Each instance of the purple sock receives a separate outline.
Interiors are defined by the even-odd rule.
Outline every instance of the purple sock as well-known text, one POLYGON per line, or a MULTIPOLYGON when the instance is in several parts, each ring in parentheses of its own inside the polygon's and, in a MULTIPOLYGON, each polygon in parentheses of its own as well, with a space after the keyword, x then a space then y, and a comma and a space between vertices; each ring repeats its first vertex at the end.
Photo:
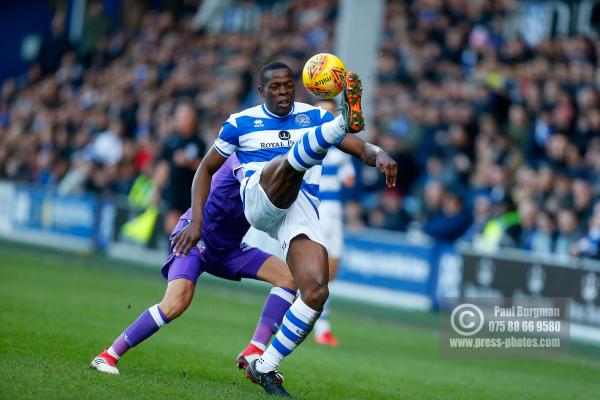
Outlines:
POLYGON ((282 321, 285 314, 293 302, 296 294, 296 291, 289 289, 277 287, 274 287, 267 298, 263 307, 261 316, 252 339, 252 343, 256 345, 260 343, 264 349, 271 338, 277 331, 282 321))
POLYGON ((169 322, 168 318, 164 314, 157 305, 154 305, 140 315, 137 320, 126 329, 113 343, 108 352, 112 355, 121 356, 130 349, 146 339, 156 332, 163 326, 169 322))

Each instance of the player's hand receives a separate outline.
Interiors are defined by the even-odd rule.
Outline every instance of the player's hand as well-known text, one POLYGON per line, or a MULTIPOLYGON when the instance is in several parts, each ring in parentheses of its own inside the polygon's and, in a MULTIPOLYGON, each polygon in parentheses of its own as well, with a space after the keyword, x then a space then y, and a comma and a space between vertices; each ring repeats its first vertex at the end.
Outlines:
POLYGON ((386 185, 390 188, 395 187, 396 183, 397 173, 397 164, 385 151, 381 151, 377 153, 376 160, 376 168, 384 174, 386 178, 386 185))
POLYGON ((187 256, 193 247, 197 244, 200 239, 202 226, 202 221, 193 220, 174 237, 172 241, 173 251, 176 256, 182 255, 187 256))

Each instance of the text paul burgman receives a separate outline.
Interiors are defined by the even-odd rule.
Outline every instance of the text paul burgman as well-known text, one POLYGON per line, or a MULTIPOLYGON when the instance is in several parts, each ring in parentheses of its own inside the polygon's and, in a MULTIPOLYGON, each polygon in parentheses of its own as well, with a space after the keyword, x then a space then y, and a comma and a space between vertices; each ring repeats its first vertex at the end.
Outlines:
POLYGON ((494 317, 509 318, 517 318, 521 317, 534 318, 560 318, 560 308, 556 307, 537 307, 515 306, 508 307, 494 306, 494 317))

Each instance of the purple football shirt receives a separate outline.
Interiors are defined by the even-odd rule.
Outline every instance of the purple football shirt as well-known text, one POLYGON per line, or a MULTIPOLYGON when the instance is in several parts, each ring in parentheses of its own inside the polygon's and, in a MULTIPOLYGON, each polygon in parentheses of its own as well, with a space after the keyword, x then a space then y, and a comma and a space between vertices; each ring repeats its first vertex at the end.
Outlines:
MULTIPOLYGON (((250 224, 246 220, 240 195, 240 187, 241 171, 240 164, 235 154, 232 154, 214 175, 212 179, 211 189, 203 211, 203 218, 202 239, 208 248, 212 250, 228 250, 238 248, 244 236, 250 228, 250 224), (236 171, 240 176, 236 178, 236 171)), ((191 220, 191 209, 187 209, 180 219, 191 220)))
MULTIPOLYGON (((201 240, 197 245, 193 247, 187 256, 181 255, 177 256, 171 252, 161 270, 162 275, 169 281, 180 278, 187 279, 195 283, 201 274, 205 272, 229 280, 239 280, 243 278, 257 279, 257 274, 262 265, 271 255, 258 249, 243 245, 242 240, 250 226, 245 217, 240 192, 241 168, 236 156, 232 155, 213 177, 211 189, 203 211, 203 226, 201 240)), ((170 236, 170 240, 188 224, 191 217, 191 211, 189 208, 184 214, 170 236)))

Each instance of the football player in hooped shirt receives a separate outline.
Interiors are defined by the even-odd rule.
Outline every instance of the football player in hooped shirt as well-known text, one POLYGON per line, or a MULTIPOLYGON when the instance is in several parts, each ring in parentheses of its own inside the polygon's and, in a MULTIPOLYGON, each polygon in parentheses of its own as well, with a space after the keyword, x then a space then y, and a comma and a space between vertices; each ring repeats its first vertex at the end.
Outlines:
POLYGON ((347 133, 357 133, 363 129, 364 123, 361 107, 362 86, 358 76, 351 72, 346 74, 341 106, 342 114, 335 118, 328 111, 295 101, 295 84, 291 68, 284 63, 274 62, 262 68, 258 90, 266 103, 232 115, 224 124, 217 139, 197 169, 192 186, 191 223, 174 236, 174 252, 186 254, 197 243, 206 228, 202 213, 211 189, 212 176, 234 152, 243 166, 244 176, 240 190, 246 218, 251 225, 278 240, 301 294, 286 313, 280 329, 261 357, 247 365, 246 374, 251 381, 261 386, 267 393, 282 396, 290 396, 283 387, 281 376, 276 370, 283 359, 293 351, 307 337, 320 314, 328 295, 328 264, 322 229, 319 223, 319 187, 322 161, 331 146, 336 146, 348 153, 358 157, 366 164, 377 168, 386 175, 386 184, 391 187, 395 185, 398 165, 383 150, 347 133))
MULTIPOLYGON (((231 157, 213 177, 212 189, 203 211, 204 228, 201 239, 187 256, 171 253, 161 270, 162 274, 168 282, 166 292, 162 301, 146 310, 121 335, 117 337, 109 348, 94 358, 90 366, 105 373, 118 374, 117 362, 127 351, 152 335, 165 325, 183 313, 191 303, 197 281, 201 273, 205 271, 213 275, 231 280, 239 280, 243 278, 257 279, 269 282, 274 285, 265 302, 260 319, 250 344, 238 357, 236 362, 240 368, 245 368, 249 362, 259 357, 265 349, 266 345, 281 323, 284 315, 294 300, 296 293, 296 289, 289 270, 283 261, 258 249, 241 245, 242 239, 250 227, 245 218, 239 193, 241 169, 236 157, 231 157)), ((171 240, 182 229, 190 223, 191 213, 189 209, 181 217, 171 236, 171 240)))

